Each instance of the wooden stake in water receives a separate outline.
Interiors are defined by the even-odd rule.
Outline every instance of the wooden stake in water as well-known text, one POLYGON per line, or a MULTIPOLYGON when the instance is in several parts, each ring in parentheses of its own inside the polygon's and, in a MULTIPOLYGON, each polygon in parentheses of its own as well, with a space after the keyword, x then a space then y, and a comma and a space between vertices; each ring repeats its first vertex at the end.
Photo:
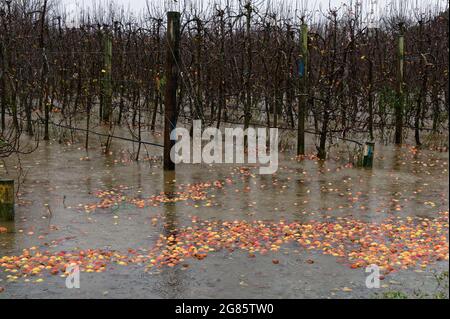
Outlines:
POLYGON ((366 142, 365 144, 363 156, 363 167, 373 168, 373 162, 375 147, 375 143, 371 142, 366 142))
POLYGON ((298 125, 297 148, 297 155, 305 155, 305 121, 307 102, 307 78, 308 52, 308 27, 304 22, 301 26, 301 53, 299 61, 298 70, 299 75, 300 79, 300 93, 299 97, 298 120, 298 125))
POLYGON ((395 106, 395 144, 399 145, 402 144, 403 126, 403 120, 404 98, 403 90, 404 80, 404 29, 403 22, 399 24, 398 48, 398 67, 397 74, 398 80, 397 87, 397 100, 395 106))
POLYGON ((0 221, 10 221, 14 220, 14 180, 0 179, 0 221))
POLYGON ((175 11, 171 11, 167 13, 167 43, 166 66, 165 104, 164 121, 164 170, 175 170, 175 164, 170 157, 170 151, 175 143, 176 142, 170 139, 171 131, 176 128, 177 116, 177 96, 180 60, 179 50, 180 28, 180 13, 175 11))
POLYGON ((104 122, 109 122, 111 117, 112 109, 112 61, 112 40, 110 35, 105 32, 104 37, 103 43, 104 51, 104 65, 102 71, 102 88, 100 108, 101 117, 104 122))
POLYGON ((7 47, 4 40, 4 42, 0 42, 0 66, 4 69, 0 72, 1 78, 2 93, 1 98, 1 122, 2 132, 6 130, 6 112, 10 107, 11 102, 10 99, 9 83, 8 76, 9 72, 7 47))

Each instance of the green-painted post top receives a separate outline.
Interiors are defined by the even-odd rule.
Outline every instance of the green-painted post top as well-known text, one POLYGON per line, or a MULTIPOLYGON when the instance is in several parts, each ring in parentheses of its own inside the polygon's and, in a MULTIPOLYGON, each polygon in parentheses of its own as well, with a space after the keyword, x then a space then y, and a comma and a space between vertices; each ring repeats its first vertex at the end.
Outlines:
POLYGON ((398 44, 399 54, 402 55, 404 54, 404 37, 403 35, 399 35, 398 42, 398 44))
POLYGON ((308 25, 306 24, 302 24, 301 27, 301 46, 302 54, 303 56, 307 56, 308 46, 308 25))

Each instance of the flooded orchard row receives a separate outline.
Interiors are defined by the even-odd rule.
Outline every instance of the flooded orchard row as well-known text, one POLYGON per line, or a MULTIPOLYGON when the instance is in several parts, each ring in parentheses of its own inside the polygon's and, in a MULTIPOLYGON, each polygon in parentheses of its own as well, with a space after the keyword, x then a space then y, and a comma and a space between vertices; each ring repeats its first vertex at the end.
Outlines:
POLYGON ((147 151, 153 155, 138 162, 132 160, 126 142, 114 142, 110 155, 102 155, 99 146, 87 153, 78 145, 51 143, 41 145, 33 154, 20 156, 20 165, 12 156, 2 167, 5 177, 19 179, 15 223, 0 223, 8 232, 0 234, 0 275, 0 286, 5 289, 0 298, 19 297, 150 297, 154 298, 181 297, 271 297, 298 298, 321 297, 371 297, 383 291, 424 289, 431 292, 436 288, 433 273, 448 270, 448 154, 416 149, 411 147, 377 146, 373 170, 356 168, 337 158, 322 163, 312 156, 297 160, 289 153, 280 153, 278 173, 271 175, 259 175, 257 167, 229 165, 182 164, 177 167, 176 173, 163 172, 158 156, 161 150, 151 147, 147 151), (384 275, 380 291, 365 288, 365 266, 370 263, 380 264, 384 275), (64 268, 71 263, 79 263, 81 268, 81 288, 72 290, 65 288, 64 268))

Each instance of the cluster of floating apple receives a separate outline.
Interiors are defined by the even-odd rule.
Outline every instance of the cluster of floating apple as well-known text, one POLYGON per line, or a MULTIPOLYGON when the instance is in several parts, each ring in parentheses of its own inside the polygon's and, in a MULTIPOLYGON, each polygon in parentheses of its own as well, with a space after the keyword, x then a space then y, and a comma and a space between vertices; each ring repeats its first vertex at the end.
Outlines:
POLYGON ((126 252, 100 250, 96 249, 53 253, 49 251, 41 251, 35 247, 25 250, 18 256, 5 256, 0 259, 0 267, 7 271, 9 280, 14 280, 20 277, 38 276, 45 272, 55 275, 66 276, 67 266, 78 265, 83 272, 104 272, 111 263, 125 266, 131 264, 147 265, 147 267, 174 267, 180 264, 187 268, 186 260, 192 258, 202 260, 212 253, 221 250, 241 250, 247 252, 249 257, 254 257, 258 253, 264 255, 271 251, 276 252, 284 245, 292 244, 334 256, 351 268, 358 268, 373 264, 378 265, 385 274, 395 270, 416 267, 426 268, 431 263, 449 258, 448 231, 448 212, 441 212, 438 217, 433 219, 414 217, 394 217, 379 223, 372 223, 341 217, 305 223, 294 221, 290 222, 282 220, 276 222, 264 221, 210 221, 193 218, 191 226, 170 230, 167 235, 161 235, 151 250, 137 249, 130 249, 126 252))
POLYGON ((177 230, 175 234, 161 239, 166 247, 156 259, 151 260, 152 265, 164 264, 169 266, 173 266, 190 257, 202 259, 211 252, 224 249, 231 250, 240 249, 246 251, 253 257, 255 253, 265 254, 270 251, 278 251, 283 244, 296 243, 306 249, 318 250, 325 254, 337 257, 352 268, 357 268, 375 264, 387 273, 397 269, 405 269, 417 266, 425 268, 430 263, 441 260, 448 260, 449 252, 448 239, 448 212, 442 212, 437 219, 419 218, 391 218, 379 223, 370 223, 348 218, 337 218, 333 221, 316 221, 305 223, 281 221, 277 222, 256 221, 252 222, 244 221, 223 222, 217 221, 194 221, 193 226, 188 227, 177 230))
POLYGON ((101 200, 96 203, 87 204, 83 206, 85 212, 92 212, 98 209, 114 208, 119 207, 122 205, 130 205, 137 208, 142 208, 152 206, 157 206, 163 203, 168 203, 191 200, 192 201, 199 201, 207 199, 207 191, 212 188, 219 189, 223 187, 224 183, 231 183, 231 179, 228 179, 224 182, 220 181, 183 185, 177 186, 177 190, 172 192, 163 192, 146 198, 126 196, 125 192, 129 187, 123 186, 106 191, 102 190, 95 192, 95 196, 101 200))

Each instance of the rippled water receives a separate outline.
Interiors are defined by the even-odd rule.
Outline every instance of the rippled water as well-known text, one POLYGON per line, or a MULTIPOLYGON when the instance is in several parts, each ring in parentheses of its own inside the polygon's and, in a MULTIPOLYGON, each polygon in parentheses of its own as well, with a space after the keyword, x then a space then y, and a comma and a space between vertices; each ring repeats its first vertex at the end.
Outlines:
MULTIPOLYGON (((10 232, 0 235, 0 256, 19 254, 23 249, 31 247, 61 251, 95 248, 122 250, 152 247, 161 234, 169 234, 181 227, 191 225, 193 215, 200 220, 254 220, 277 221, 283 219, 307 223, 311 221, 339 217, 346 217, 376 223, 393 216, 414 216, 434 218, 438 212, 448 211, 448 154, 424 150, 415 152, 412 148, 377 145, 374 169, 352 168, 336 156, 325 163, 313 159, 295 160, 291 154, 280 154, 280 165, 277 174, 270 176, 259 175, 255 168, 230 165, 179 165, 175 173, 164 173, 158 160, 131 161, 129 155, 130 143, 114 141, 111 155, 102 155, 97 141, 93 141, 93 148, 87 155, 81 144, 67 145, 54 142, 42 143, 35 152, 21 157, 21 165, 25 179, 20 186, 16 209, 16 221, 12 223, 0 222, 10 232), (91 208, 101 202, 97 191, 120 191, 125 198, 145 199, 165 192, 172 196, 193 184, 229 180, 223 187, 206 187, 206 198, 148 205, 142 208, 124 201, 106 208, 91 208)), ((59 277, 46 277, 44 283, 7 282, 6 273, 0 273, 0 287, 7 288, 0 298, 17 297, 148 297, 152 298, 207 297, 368 297, 373 293, 364 288, 364 269, 353 270, 337 262, 336 258, 294 247, 297 253, 282 249, 278 252, 250 259, 242 252, 227 253, 218 252, 201 261, 191 261, 188 269, 178 267, 144 272, 141 266, 112 267, 102 274, 82 274, 82 288, 76 291, 65 288, 64 279, 59 277), (342 292, 341 287, 353 287, 353 294, 342 292), (279 266, 272 263, 274 256, 280 261, 279 266), (304 262, 312 258, 315 262, 311 265, 304 262)), ((406 290, 423 280, 425 287, 432 284, 431 275, 407 270, 394 275, 406 290)), ((3 166, 2 177, 17 178, 16 160, 10 157, 6 162, 7 172, 3 166)), ((150 156, 160 156, 162 150, 148 146, 150 156)), ((448 262, 435 265, 439 268, 448 269, 448 262)))

